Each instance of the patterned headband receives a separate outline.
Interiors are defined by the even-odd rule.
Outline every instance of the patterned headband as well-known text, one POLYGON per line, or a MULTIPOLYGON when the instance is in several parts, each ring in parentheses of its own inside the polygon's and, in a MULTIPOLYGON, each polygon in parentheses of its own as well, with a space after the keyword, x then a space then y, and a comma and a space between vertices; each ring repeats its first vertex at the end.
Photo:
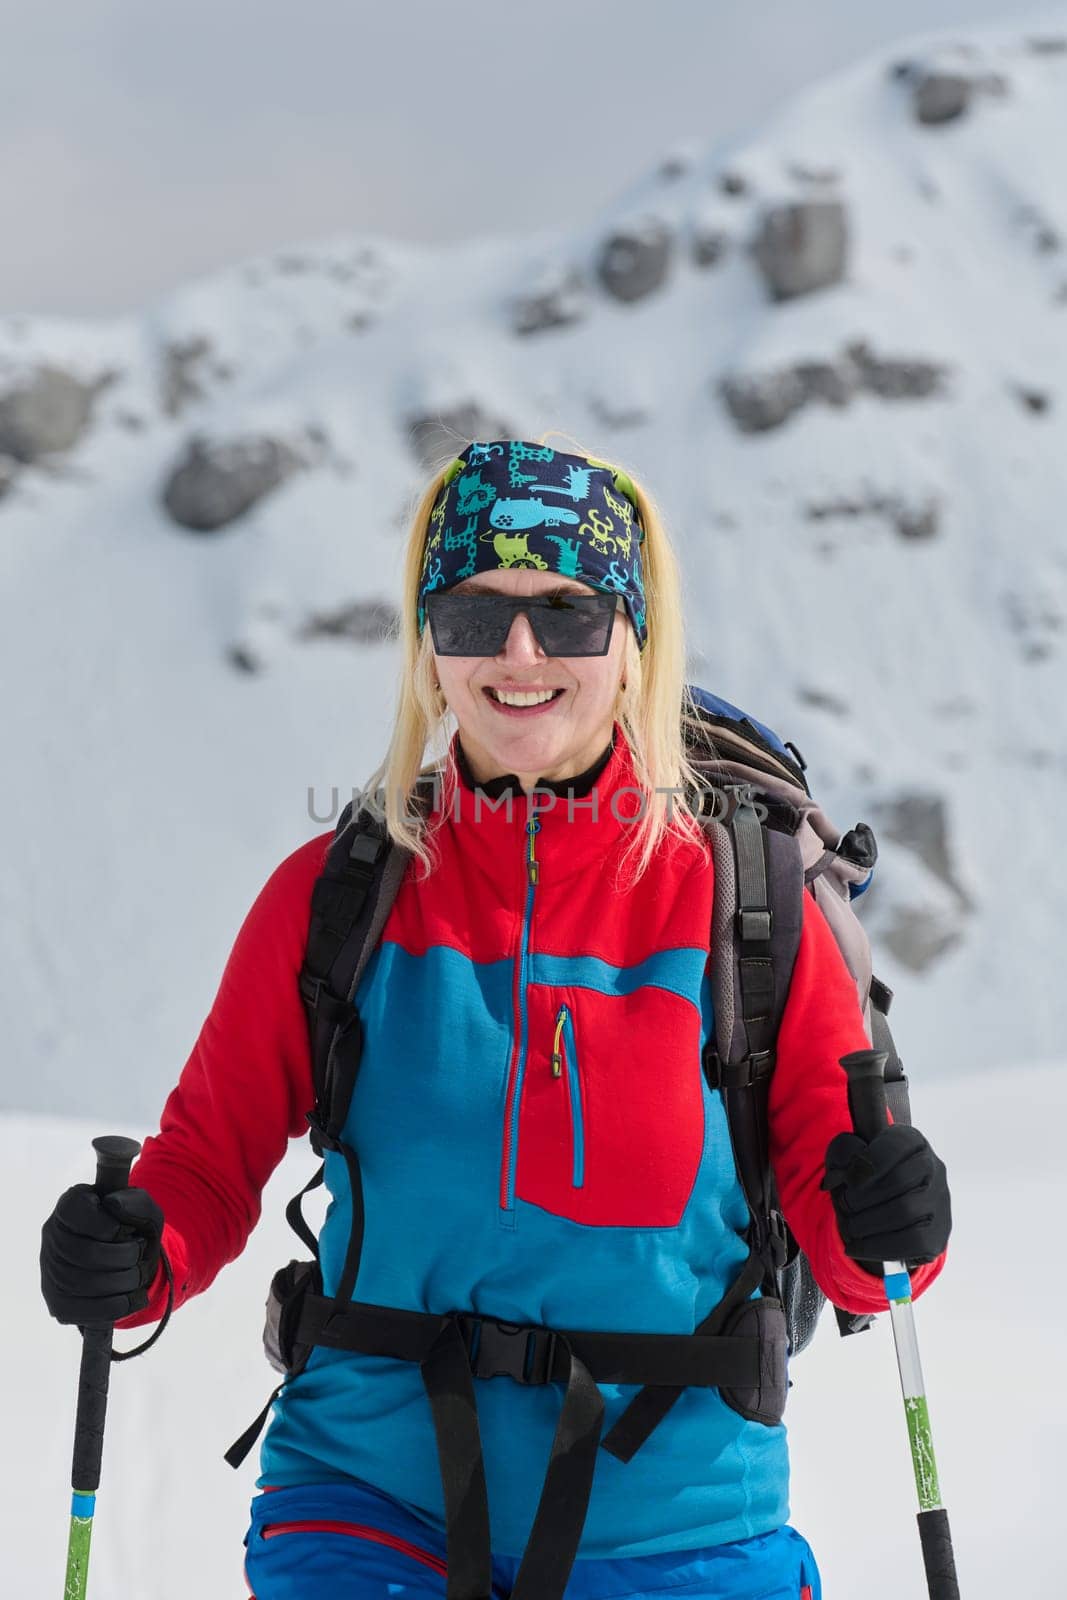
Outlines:
POLYGON ((605 463, 519 440, 475 442, 448 469, 430 517, 418 598, 418 629, 421 635, 426 623, 425 595, 484 572, 521 568, 549 571, 622 597, 641 650, 647 641, 641 547, 645 534, 638 517, 634 487, 628 476, 605 463))

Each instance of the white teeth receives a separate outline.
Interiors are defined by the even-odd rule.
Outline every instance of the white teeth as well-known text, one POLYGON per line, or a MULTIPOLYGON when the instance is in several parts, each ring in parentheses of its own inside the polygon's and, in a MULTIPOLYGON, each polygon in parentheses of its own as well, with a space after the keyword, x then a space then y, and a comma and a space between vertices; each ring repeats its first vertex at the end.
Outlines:
POLYGON ((506 705, 513 706, 529 706, 543 703, 553 698, 556 693, 555 690, 541 692, 513 693, 491 689, 491 693, 497 700, 506 705))

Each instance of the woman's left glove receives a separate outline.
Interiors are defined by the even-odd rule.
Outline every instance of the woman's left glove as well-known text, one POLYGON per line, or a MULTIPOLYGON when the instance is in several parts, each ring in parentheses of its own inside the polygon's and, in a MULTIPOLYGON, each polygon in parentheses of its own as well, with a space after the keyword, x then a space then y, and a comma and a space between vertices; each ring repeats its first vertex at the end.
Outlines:
POLYGON ((826 1155, 826 1173, 820 1188, 830 1191, 845 1252, 871 1273, 880 1275, 883 1261, 903 1261, 909 1268, 935 1260, 945 1249, 951 1229, 951 1210, 946 1168, 919 1130, 907 1124, 887 1125, 869 1144, 853 1132, 839 1134, 829 1144, 826 1155))

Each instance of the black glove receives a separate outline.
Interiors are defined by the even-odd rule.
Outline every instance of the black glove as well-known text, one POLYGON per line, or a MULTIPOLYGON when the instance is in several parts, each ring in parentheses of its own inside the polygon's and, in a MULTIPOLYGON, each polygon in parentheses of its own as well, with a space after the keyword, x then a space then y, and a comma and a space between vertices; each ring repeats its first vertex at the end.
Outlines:
POLYGON ((123 1188, 101 1197, 90 1184, 79 1184, 64 1192, 42 1229, 41 1264, 42 1292, 50 1313, 61 1323, 81 1326, 113 1323, 144 1307, 160 1261, 160 1246, 164 1220, 161 1210, 145 1189, 123 1188))
POLYGON ((820 1188, 830 1190, 846 1254, 874 1275, 881 1275, 881 1264, 887 1260, 904 1262, 908 1268, 935 1260, 946 1246, 951 1229, 950 1197, 945 1166, 919 1130, 907 1124, 886 1125, 869 1144, 854 1133, 843 1133, 833 1138, 826 1152, 826 1173, 820 1188))

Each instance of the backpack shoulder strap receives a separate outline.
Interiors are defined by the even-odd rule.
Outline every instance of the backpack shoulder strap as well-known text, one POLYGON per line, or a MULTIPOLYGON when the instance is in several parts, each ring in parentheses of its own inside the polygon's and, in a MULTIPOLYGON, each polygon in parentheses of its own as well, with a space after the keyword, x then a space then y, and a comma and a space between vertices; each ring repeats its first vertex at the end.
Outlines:
MULTIPOLYGON (((299 983, 308 1018, 316 1102, 312 1132, 322 1139, 337 1139, 346 1119, 361 1048, 361 1028, 353 1000, 360 980, 380 937, 406 869, 409 855, 392 844, 383 821, 362 808, 356 812, 351 804, 342 811, 323 870, 313 888, 308 938, 299 983)), ((429 783, 421 780, 416 793, 417 804, 425 808, 430 802, 429 783)))
POLYGON ((709 1087, 721 1089, 737 1170, 750 1212, 751 1237, 765 1269, 764 1293, 778 1294, 776 1273, 787 1260, 788 1233, 775 1201, 769 1158, 768 1100, 779 1029, 799 945, 802 917, 803 867, 795 835, 798 818, 782 807, 757 809, 747 785, 730 787, 730 807, 724 820, 704 822, 713 854, 715 888, 710 946, 715 1025, 714 1037, 705 1046, 703 1064, 709 1087))
MULTIPOLYGON (((341 1150, 350 1168, 354 1213, 359 1209, 361 1188, 355 1152, 344 1150, 340 1138, 348 1113, 362 1055, 362 1028, 354 998, 361 977, 381 935, 407 866, 408 854, 391 843, 383 820, 349 803, 341 813, 324 867, 313 888, 308 938, 298 984, 308 1017, 315 1105, 308 1115, 310 1141, 320 1158, 326 1150, 341 1150)), ((286 1207, 286 1220, 317 1259, 317 1241, 302 1214, 302 1196, 323 1182, 325 1166, 321 1163, 316 1173, 286 1207)), ((350 1294, 358 1267, 360 1229, 353 1227, 353 1242, 342 1282, 350 1294)), ((427 815, 434 802, 434 779, 420 779, 415 792, 416 803, 427 815)))

